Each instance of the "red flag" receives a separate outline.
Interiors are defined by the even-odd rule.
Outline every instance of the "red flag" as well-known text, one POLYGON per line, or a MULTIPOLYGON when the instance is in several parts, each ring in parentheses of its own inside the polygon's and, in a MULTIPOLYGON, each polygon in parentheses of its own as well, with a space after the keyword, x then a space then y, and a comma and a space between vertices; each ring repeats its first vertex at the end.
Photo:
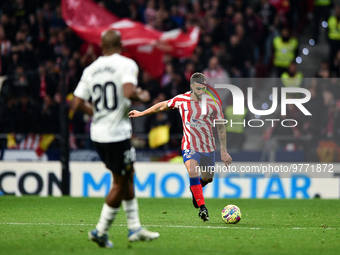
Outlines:
POLYGON ((112 28, 120 31, 125 55, 135 59, 142 68, 149 72, 152 77, 156 78, 162 75, 164 71, 163 57, 164 53, 168 53, 175 57, 189 57, 194 50, 198 42, 199 36, 199 27, 193 27, 186 33, 179 29, 175 29, 167 32, 161 32, 139 22, 134 22, 128 19, 123 19, 119 20, 119 18, 104 8, 89 0, 62 0, 62 14, 66 24, 74 30, 80 37, 89 42, 99 44, 101 33, 106 30, 112 28))

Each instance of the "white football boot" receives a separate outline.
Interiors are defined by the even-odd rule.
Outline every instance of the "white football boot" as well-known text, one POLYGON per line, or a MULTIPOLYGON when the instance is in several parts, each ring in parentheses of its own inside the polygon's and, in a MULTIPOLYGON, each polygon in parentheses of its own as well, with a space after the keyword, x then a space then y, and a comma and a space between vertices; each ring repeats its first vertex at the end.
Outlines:
POLYGON ((139 230, 133 231, 129 230, 128 239, 130 242, 143 241, 150 241, 155 239, 159 237, 161 235, 157 232, 153 232, 149 231, 146 229, 141 227, 141 228, 137 229, 139 230))

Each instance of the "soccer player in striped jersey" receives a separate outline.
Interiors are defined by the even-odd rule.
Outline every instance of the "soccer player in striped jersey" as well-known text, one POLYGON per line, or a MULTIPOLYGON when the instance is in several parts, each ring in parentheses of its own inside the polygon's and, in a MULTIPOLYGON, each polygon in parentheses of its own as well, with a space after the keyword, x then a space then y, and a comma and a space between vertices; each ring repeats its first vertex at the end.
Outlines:
MULTIPOLYGON (((193 203, 195 208, 199 208, 199 217, 204 221, 209 221, 209 216, 208 211, 205 205, 202 188, 213 180, 214 171, 202 171, 200 176, 199 167, 205 167, 205 169, 213 169, 215 165, 215 156, 216 146, 212 128, 215 119, 224 119, 220 102, 209 97, 206 93, 206 77, 201 73, 196 73, 191 76, 190 83, 191 91, 179 95, 169 100, 158 103, 142 112, 135 110, 129 112, 129 117, 134 118, 140 117, 171 109, 178 109, 182 119, 183 127, 182 150, 183 160, 189 175, 190 181, 190 187, 193 197, 193 203), (205 106, 207 111, 202 111, 205 106), (201 99, 206 96, 205 100, 201 99)), ((226 144, 226 129, 224 124, 218 124, 217 128, 221 149, 221 158, 227 167, 231 163, 232 159, 227 151, 226 144)))

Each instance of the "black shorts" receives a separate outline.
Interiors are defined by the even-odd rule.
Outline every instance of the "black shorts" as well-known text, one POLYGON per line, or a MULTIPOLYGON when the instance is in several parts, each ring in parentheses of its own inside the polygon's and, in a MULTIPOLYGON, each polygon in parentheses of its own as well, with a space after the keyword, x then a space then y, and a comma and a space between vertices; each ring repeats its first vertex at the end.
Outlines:
POLYGON ((103 143, 94 142, 96 148, 103 162, 105 163, 106 167, 114 173, 120 175, 127 175, 133 173, 133 163, 135 160, 136 155, 135 150, 131 145, 130 139, 119 142, 103 143))

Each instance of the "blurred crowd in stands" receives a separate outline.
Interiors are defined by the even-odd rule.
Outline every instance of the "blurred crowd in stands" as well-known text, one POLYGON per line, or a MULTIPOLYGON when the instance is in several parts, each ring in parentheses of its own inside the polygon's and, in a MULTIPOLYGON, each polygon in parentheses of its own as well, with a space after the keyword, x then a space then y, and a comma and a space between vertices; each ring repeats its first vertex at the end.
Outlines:
MULTIPOLYGON (((169 56, 164 57, 165 73, 158 79, 152 78, 147 72, 140 70, 139 85, 150 92, 153 104, 189 90, 189 78, 195 71, 203 72, 209 80, 218 79, 264 77, 302 78, 303 74, 297 71, 296 58, 300 54, 299 38, 307 26, 313 26, 313 44, 319 44, 321 22, 328 19, 328 31, 329 57, 326 56, 319 69, 315 65, 316 77, 330 78, 340 76, 340 31, 339 27, 340 7, 335 6, 330 0, 167 0, 95 0, 119 17, 143 22, 159 30, 166 31, 177 28, 185 29, 190 26, 197 25, 201 28, 200 41, 192 56, 187 59, 176 59, 169 56)), ((101 54, 100 47, 83 41, 68 28, 61 16, 60 0, 3 0, 0 4, 0 76, 3 80, 0 98, 0 133, 59 133, 59 110, 61 99, 62 70, 65 69, 67 92, 71 94, 77 85, 84 68, 93 62, 101 54)), ((311 104, 315 107, 325 109, 320 117, 334 116, 339 110, 339 90, 316 85, 308 87, 312 93, 311 104)), ((152 127, 166 123, 171 124, 171 133, 181 134, 181 122, 177 113, 168 112, 152 116, 140 131, 147 134, 152 127)), ((88 133, 88 121, 80 112, 71 116, 70 133, 81 134, 88 133)), ((329 120, 329 125, 316 133, 328 135, 336 129, 329 126, 336 124, 335 120, 329 120)), ((316 117, 315 122, 305 125, 302 129, 315 129, 314 125, 320 118, 316 117)), ((299 82, 287 83, 282 86, 302 86, 299 82)), ((77 144, 81 148, 85 144, 77 144)))

